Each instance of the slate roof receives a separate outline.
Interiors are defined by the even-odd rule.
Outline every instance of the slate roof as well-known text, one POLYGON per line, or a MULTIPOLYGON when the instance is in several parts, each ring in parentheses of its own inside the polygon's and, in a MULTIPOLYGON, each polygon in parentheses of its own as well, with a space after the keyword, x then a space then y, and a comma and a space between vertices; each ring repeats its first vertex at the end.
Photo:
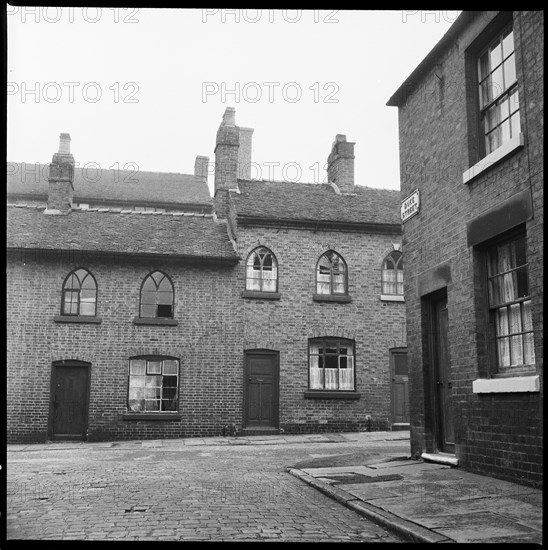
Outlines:
POLYGON ((255 218, 284 221, 336 222, 348 224, 401 224, 400 213, 400 192, 396 190, 379 189, 355 185, 355 194, 338 194, 330 184, 307 184, 291 182, 255 180, 239 180, 238 184, 240 193, 234 192, 229 193, 238 219, 255 218))
POLYGON ((238 257, 228 236, 226 224, 215 221, 212 215, 184 213, 142 213, 113 209, 74 210, 66 215, 44 215, 44 208, 12 205, 7 209, 7 248, 24 249, 89 251, 104 253, 139 255, 156 255, 230 261, 236 261, 238 257))
MULTIPOLYGON (((76 167, 74 175, 74 202, 89 202, 114 201, 132 203, 170 203, 174 205, 193 204, 212 204, 207 183, 193 175, 174 173, 101 169, 76 167)), ((7 179, 7 195, 38 195, 47 201, 48 187, 48 165, 42 164, 18 163, 8 162, 7 179)))

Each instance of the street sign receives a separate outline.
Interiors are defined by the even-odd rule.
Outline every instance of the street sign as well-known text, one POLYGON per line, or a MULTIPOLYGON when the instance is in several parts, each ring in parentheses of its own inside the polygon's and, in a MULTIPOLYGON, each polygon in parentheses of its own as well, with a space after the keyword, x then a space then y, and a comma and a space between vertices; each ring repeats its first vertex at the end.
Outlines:
POLYGON ((420 194, 418 188, 401 203, 401 217, 402 223, 419 213, 420 207, 420 194))

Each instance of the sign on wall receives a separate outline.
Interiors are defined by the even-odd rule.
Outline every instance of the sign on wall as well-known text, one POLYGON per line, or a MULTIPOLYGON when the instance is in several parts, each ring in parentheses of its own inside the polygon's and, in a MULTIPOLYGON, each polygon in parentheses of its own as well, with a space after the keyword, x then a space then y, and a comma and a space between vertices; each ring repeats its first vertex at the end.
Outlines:
POLYGON ((401 202, 401 217, 402 223, 419 213, 420 207, 420 194, 418 189, 401 202))

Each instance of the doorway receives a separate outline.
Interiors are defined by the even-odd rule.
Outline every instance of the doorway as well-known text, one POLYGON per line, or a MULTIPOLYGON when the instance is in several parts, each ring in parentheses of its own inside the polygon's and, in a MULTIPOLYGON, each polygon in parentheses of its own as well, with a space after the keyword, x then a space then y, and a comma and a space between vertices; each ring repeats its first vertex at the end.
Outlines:
POLYGON ((278 399, 279 391, 278 373, 279 353, 267 350, 245 351, 244 392, 244 428, 251 429, 263 429, 270 430, 278 428, 278 399))
POLYGON ((435 450, 453 454, 455 450, 454 435, 454 421, 452 391, 451 366, 449 352, 447 295, 446 288, 442 293, 438 293, 430 299, 430 311, 431 315, 430 330, 428 335, 431 364, 430 375, 431 393, 432 397, 431 402, 432 425, 434 430, 434 436, 435 450))
POLYGON ((407 352, 406 348, 395 348, 390 350, 391 391, 392 429, 409 429, 409 380, 408 373, 407 352))
POLYGON ((89 385, 89 373, 91 364, 78 361, 60 361, 52 365, 50 416, 50 439, 84 440, 86 436, 88 419, 89 385))

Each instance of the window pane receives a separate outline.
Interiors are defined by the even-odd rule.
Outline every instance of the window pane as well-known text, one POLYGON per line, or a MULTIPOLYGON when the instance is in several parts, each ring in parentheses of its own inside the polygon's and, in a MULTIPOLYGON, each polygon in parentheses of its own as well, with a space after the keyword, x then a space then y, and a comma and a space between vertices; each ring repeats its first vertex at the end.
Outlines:
POLYGON ((345 285, 344 283, 334 283, 333 286, 333 293, 336 294, 346 294, 346 290, 345 285))
POLYGON ((348 368, 339 371, 339 389, 344 390, 354 390, 354 370, 352 364, 352 358, 348 358, 348 368))
POLYGON ((145 376, 131 375, 130 380, 130 387, 144 387, 145 385, 145 381, 146 377, 145 376))
POLYGON ((147 361, 147 374, 161 374, 162 370, 162 362, 160 361, 147 361))
POLYGON ((499 366, 510 366, 510 353, 509 338, 502 338, 497 340, 499 366))
POLYGON ((266 279, 264 280, 263 281, 263 286, 262 290, 266 292, 275 292, 276 290, 276 280, 274 279, 266 279))
POLYGON ((165 277, 165 275, 164 274, 157 271, 151 274, 151 278, 155 281, 156 285, 157 288, 165 277))
POLYGON ((157 292, 145 291, 144 290, 141 294, 141 304, 146 305, 156 304, 156 302, 157 292))
POLYGON ((531 301, 526 301, 522 303, 523 326, 523 331, 531 331, 524 335, 524 362, 527 364, 532 364, 535 362, 534 343, 533 329, 531 311, 531 301))
POLYGON ((317 284, 317 293, 322 295, 326 294, 330 294, 330 287, 329 283, 319 282, 317 284))
POLYGON ((514 50, 514 43, 513 32, 511 29, 503 39, 502 45, 503 57, 505 58, 509 56, 514 50))
POLYGON ((143 284, 142 289, 143 292, 146 291, 152 292, 156 290, 156 285, 152 277, 148 276, 150 277, 147 277, 143 284))
POLYGON ((174 360, 165 360, 163 363, 163 371, 164 375, 173 374, 177 375, 178 373, 178 361, 174 360))
POLYGON ((490 55, 491 69, 492 69, 498 66, 502 61, 502 50, 501 43, 496 43, 498 44, 493 45, 490 50, 490 55))
POLYGON ((158 287, 158 290, 162 292, 167 292, 171 293, 173 292, 173 288, 171 283, 169 279, 168 278, 164 276, 164 277, 161 281, 158 287))
POLYGON ((145 402, 144 398, 142 399, 132 399, 130 398, 128 403, 129 409, 132 412, 140 412, 144 411, 145 407, 145 402))
POLYGON ((171 305, 173 302, 173 293, 171 292, 159 291, 157 294, 157 303, 160 304, 166 304, 171 305))
POLYGON ((516 81, 516 77, 515 56, 513 55, 507 59, 504 63, 504 80, 505 88, 507 88, 511 85, 516 81))
POLYGON ((168 399, 163 399, 162 402, 162 411, 176 411, 177 409, 177 402, 175 398, 172 398, 168 399))
POLYGON ((79 315, 84 316, 94 316, 95 314, 95 302, 83 302, 80 304, 80 308, 79 315))
POLYGON ((82 289, 93 290, 95 291, 96 288, 96 284, 94 279, 88 272, 83 280, 81 287, 82 289))
POLYGON ((501 111, 496 104, 486 111, 485 117, 486 123, 485 129, 486 127, 486 132, 488 132, 495 128, 499 124, 500 120, 500 115, 501 111))
POLYGON ((141 312, 140 316, 143 318, 156 318, 156 310, 157 306, 153 305, 142 305, 141 308, 141 312))
POLYGON ((505 89, 503 79, 503 74, 502 67, 499 67, 492 73, 490 78, 491 82, 491 96, 493 99, 499 96, 505 89))
POLYGON ((161 395, 161 389, 158 387, 145 387, 145 398, 150 399, 160 399, 161 395))
POLYGON ((509 107, 510 113, 513 113, 519 109, 519 99, 518 92, 517 88, 510 94, 509 99, 509 107))
POLYGON ((487 76, 489 72, 489 61, 488 52, 484 52, 486 53, 480 57, 478 65, 478 77, 479 81, 483 81, 487 76))
POLYGON ((338 369, 334 368, 326 368, 324 370, 325 388, 323 389, 329 390, 333 390, 338 389, 338 369))
POLYGON ((64 298, 64 303, 63 314, 71 314, 76 315, 78 312, 78 292, 70 291, 65 291, 64 298))
POLYGON ((158 411, 160 403, 159 400, 146 400, 145 403, 145 410, 148 411, 158 411))
POLYGON ((80 300, 83 302, 95 302, 96 295, 96 291, 93 289, 87 290, 89 289, 84 289, 80 291, 80 300))
POLYGON ((130 374, 139 374, 144 375, 146 371, 145 372, 146 366, 146 361, 144 360, 132 360, 130 363, 130 374))
POLYGON ((511 130, 511 135, 513 136, 517 136, 521 132, 520 121, 520 116, 519 111, 517 112, 511 116, 510 120, 511 130))
POLYGON ((501 128, 501 135, 502 143, 504 143, 508 142, 511 136, 510 133, 510 120, 507 119, 507 120, 502 123, 501 128))
POLYGON ((134 399, 141 400, 139 399, 144 399, 145 390, 144 388, 136 387, 130 387, 129 392, 129 398, 130 400, 134 399))

